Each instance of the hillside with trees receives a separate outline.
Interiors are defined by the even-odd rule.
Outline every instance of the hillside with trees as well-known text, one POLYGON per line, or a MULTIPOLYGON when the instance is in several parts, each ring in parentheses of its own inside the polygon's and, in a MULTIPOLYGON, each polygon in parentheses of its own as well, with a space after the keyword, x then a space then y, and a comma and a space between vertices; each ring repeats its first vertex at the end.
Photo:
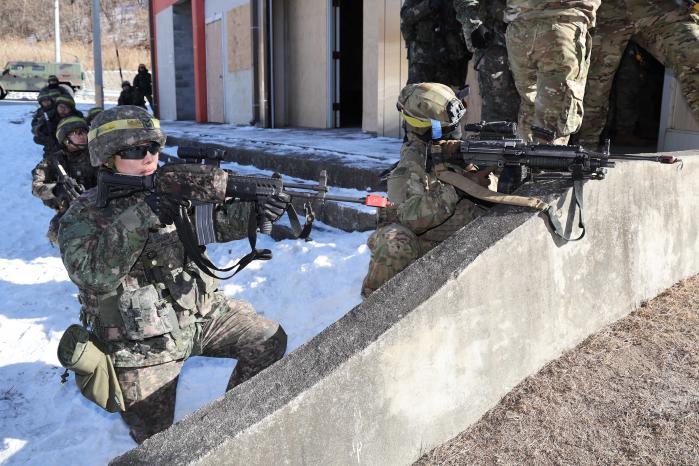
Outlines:
MULTIPOLYGON (((0 35, 3 45, 0 49, 0 66, 8 61, 21 60, 54 61, 54 0, 2 0, 0 8, 0 35)), ((100 0, 101 8, 100 16, 101 22, 103 64, 106 69, 114 69, 118 67, 116 52, 118 48, 121 67, 125 69, 136 69, 138 63, 149 61, 149 45, 148 0, 100 0)), ((60 15, 62 61, 69 62, 79 60, 85 69, 92 69, 92 0, 60 0, 60 15)))

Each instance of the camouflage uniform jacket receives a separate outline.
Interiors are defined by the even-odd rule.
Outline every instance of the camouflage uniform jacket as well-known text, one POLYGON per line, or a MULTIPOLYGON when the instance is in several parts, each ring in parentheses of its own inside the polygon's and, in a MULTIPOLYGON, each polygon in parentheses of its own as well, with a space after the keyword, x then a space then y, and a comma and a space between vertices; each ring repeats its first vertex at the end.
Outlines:
POLYGON ((49 155, 36 165, 32 172, 32 194, 42 200, 44 204, 60 212, 65 212, 69 206, 67 200, 55 197, 54 190, 59 180, 58 163, 66 170, 67 175, 83 186, 86 190, 95 187, 97 183, 97 169, 90 164, 89 151, 85 149, 71 153, 65 150, 60 150, 49 155))
POLYGON ((408 228, 424 240, 437 242, 442 241, 481 213, 484 209, 467 199, 461 199, 453 186, 440 182, 433 172, 427 170, 427 144, 412 133, 408 133, 408 140, 403 144, 399 163, 390 175, 388 182, 388 196, 393 206, 386 214, 390 217, 387 222, 394 220, 408 228))
POLYGON ((509 23, 514 21, 558 17, 568 17, 572 20, 577 20, 587 23, 588 27, 594 27, 595 23, 596 12, 601 3, 601 0, 507 0, 507 6, 504 17, 504 20, 509 23))
POLYGON ((471 34, 483 23, 487 29, 493 32, 493 45, 506 46, 505 38, 506 24, 504 20, 504 13, 506 6, 506 0, 453 0, 454 7, 458 21, 461 23, 466 44, 470 52, 476 51, 471 42, 471 34))
MULTIPOLYGON (((195 336, 201 329, 202 318, 211 311, 218 280, 209 277, 187 258, 174 226, 163 226, 144 200, 145 194, 139 193, 123 198, 112 200, 106 208, 96 207, 97 189, 92 189, 74 201, 60 222, 59 243, 64 263, 70 277, 80 289, 81 315, 99 339, 105 342, 117 367, 143 367, 186 358, 192 353, 195 336)), ((233 202, 217 206, 215 212, 216 241, 225 242, 246 237, 250 203, 233 202)))
POLYGON ((442 0, 438 11, 433 10, 430 6, 430 0, 406 0, 401 8, 401 32, 408 48, 408 54, 410 62, 421 63, 441 63, 445 61, 457 62, 465 60, 466 52, 461 32, 461 27, 456 19, 451 0, 442 0))

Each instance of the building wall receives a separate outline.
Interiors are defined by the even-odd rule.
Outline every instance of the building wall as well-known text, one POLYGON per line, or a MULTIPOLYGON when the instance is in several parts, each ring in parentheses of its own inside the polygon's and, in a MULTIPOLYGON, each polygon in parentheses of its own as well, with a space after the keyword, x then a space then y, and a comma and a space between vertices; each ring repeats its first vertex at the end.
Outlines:
POLYGON ((672 151, 694 149, 699 147, 699 124, 688 105, 680 87, 679 83, 670 69, 666 68, 663 91, 663 99, 661 113, 661 118, 658 139, 658 151, 672 151))
MULTIPOLYGON (((401 133, 401 121, 395 106, 400 91, 407 81, 407 53, 404 42, 400 33, 400 16, 401 0, 385 0, 377 2, 375 14, 378 19, 378 31, 376 43, 377 53, 377 71, 376 75, 377 87, 377 135, 399 137, 401 133)), ((371 79, 370 75, 367 79, 371 79)))
POLYGON ((155 20, 156 30, 157 75, 158 77, 157 83, 158 89, 160 118, 166 120, 177 120, 176 101, 175 76, 174 43, 173 40, 173 8, 170 6, 156 14, 155 20))
POLYGON ((285 45, 286 63, 284 75, 276 73, 277 79, 285 79, 287 125, 301 127, 324 128, 328 127, 328 103, 330 90, 328 84, 328 53, 330 45, 328 29, 328 2, 324 0, 288 0, 285 5, 286 35, 285 45))
POLYGON ((377 131, 377 113, 378 83, 376 78, 378 71, 378 52, 377 48, 378 34, 378 14, 380 1, 372 0, 363 0, 363 86, 362 119, 362 131, 376 133, 377 131))
POLYGON ((222 49, 222 63, 224 86, 224 119, 225 123, 242 124, 248 124, 253 118, 252 106, 253 90, 252 65, 250 59, 251 36, 250 31, 250 0, 207 0, 205 4, 205 15, 207 23, 211 20, 221 18, 222 22, 220 45, 222 49))

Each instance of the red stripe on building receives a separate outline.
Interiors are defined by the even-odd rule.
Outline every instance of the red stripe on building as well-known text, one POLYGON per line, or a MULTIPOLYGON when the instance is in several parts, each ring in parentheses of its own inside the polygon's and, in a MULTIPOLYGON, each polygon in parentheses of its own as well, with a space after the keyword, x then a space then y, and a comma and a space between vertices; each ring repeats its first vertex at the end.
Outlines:
POLYGON ((205 0, 192 0, 192 6, 193 47, 194 53, 194 76, 195 98, 195 116, 197 122, 207 122, 207 99, 206 76, 206 46, 205 23, 205 0))
POLYGON ((153 15, 155 15, 159 13, 163 10, 170 6, 175 4, 178 0, 152 0, 151 5, 152 5, 153 15))

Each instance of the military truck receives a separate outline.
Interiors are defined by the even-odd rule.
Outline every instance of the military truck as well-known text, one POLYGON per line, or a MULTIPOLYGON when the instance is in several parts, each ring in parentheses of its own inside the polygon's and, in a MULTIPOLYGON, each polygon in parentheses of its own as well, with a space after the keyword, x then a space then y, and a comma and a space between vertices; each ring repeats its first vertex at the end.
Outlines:
POLYGON ((47 80, 50 75, 57 75, 61 86, 65 87, 72 95, 75 90, 82 88, 84 77, 84 73, 79 63, 62 63, 42 62, 20 61, 11 61, 6 64, 0 77, 0 99, 4 99, 9 91, 25 92, 37 92, 47 85, 47 80))

